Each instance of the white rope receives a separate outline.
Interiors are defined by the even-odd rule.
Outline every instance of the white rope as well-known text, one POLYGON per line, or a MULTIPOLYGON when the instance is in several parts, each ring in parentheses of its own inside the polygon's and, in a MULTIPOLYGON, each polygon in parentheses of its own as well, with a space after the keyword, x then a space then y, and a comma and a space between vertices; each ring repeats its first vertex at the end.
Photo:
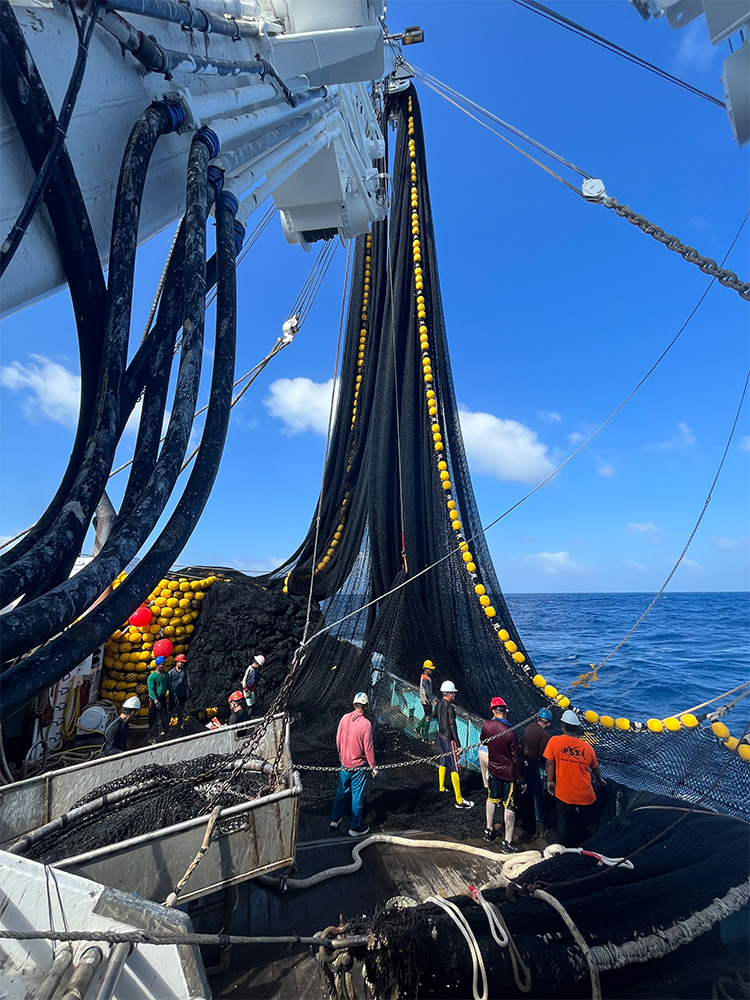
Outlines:
POLYGON ((492 937, 500 948, 508 948, 515 981, 519 991, 526 993, 530 991, 532 983, 530 969, 523 960, 519 950, 515 943, 499 910, 495 905, 485 900, 480 890, 470 886, 473 898, 483 909, 487 917, 492 937))
POLYGON ((424 903, 430 903, 438 906, 452 919, 463 936, 467 943, 472 961, 472 990, 474 1000, 488 1000, 488 984, 485 966, 478 943, 468 923, 457 906, 448 900, 437 897, 427 897, 424 903), (478 989, 480 973, 482 980, 483 988, 480 994, 478 989))
POLYGON ((542 900, 555 909, 562 918, 582 952, 588 966, 591 983, 591 992, 592 1000, 601 1000, 602 996, 598 969, 592 953, 586 941, 561 902, 550 894, 540 889, 535 889, 533 896, 542 900))

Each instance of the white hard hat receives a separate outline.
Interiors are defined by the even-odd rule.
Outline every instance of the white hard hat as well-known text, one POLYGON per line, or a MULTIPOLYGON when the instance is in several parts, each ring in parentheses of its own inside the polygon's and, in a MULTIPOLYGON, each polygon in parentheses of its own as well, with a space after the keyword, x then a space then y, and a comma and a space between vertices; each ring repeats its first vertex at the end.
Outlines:
POLYGON ((457 693, 457 689, 451 680, 447 680, 442 683, 440 689, 440 693, 457 693))
POLYGON ((265 657, 261 654, 256 654, 254 657, 254 662, 260 666, 264 665, 265 661, 265 657))
POLYGON ((364 692, 358 692, 355 696, 353 700, 353 704, 358 705, 368 705, 369 701, 367 694, 364 692))
POLYGON ((577 715, 571 710, 566 710, 562 715, 561 719, 562 723, 564 723, 570 726, 580 726, 581 722, 577 715))
POLYGON ((123 710, 129 710, 136 711, 141 708, 141 704, 140 700, 137 696, 133 696, 124 701, 123 706, 122 705, 123 710))

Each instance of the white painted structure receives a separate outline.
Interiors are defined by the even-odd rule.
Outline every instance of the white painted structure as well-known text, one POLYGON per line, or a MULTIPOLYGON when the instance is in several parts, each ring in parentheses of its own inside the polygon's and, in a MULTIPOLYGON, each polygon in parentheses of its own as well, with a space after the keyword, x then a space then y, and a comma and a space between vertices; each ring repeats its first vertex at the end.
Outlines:
MULTIPOLYGON (((382 0, 209 0, 198 6, 236 27, 238 39, 128 12, 125 0, 107 6, 122 9, 125 20, 111 8, 102 13, 92 38, 86 72, 65 142, 90 216, 102 265, 107 266, 115 190, 125 143, 137 118, 151 102, 168 96, 181 102, 189 118, 183 130, 159 139, 149 169, 140 218, 139 242, 145 242, 179 218, 184 210, 186 164, 193 130, 207 124, 221 136, 224 156, 253 140, 263 140, 275 125, 306 121, 279 141, 230 165, 224 181, 243 200, 238 217, 243 220, 272 195, 288 240, 308 248, 305 231, 336 230, 345 240, 368 230, 374 220, 385 218, 387 206, 384 184, 372 162, 383 153, 384 143, 365 84, 382 79, 393 68, 393 43, 385 40, 382 0), (148 71, 127 48, 140 34, 154 38, 162 49, 182 56, 169 75, 148 71), (263 59, 273 73, 227 72, 228 64, 252 69, 263 59)), ((55 109, 59 111, 76 57, 78 41, 68 8, 51 0, 28 0, 13 7, 55 109)), ((49 296, 64 284, 63 270, 46 208, 38 210, 2 281, 1 316, 49 296)), ((3 163, 3 196, 0 205, 0 229, 7 234, 19 214, 35 176, 6 104, 0 101, 0 146, 3 163)))
MULTIPOLYGON (((50 927, 59 930, 95 932, 99 931, 160 930, 192 932, 192 923, 186 914, 104 886, 71 874, 54 870, 30 860, 0 851, 0 931, 11 931, 50 927)), ((211 997, 211 992, 198 948, 184 945, 138 945, 127 958, 112 993, 113 1000, 185 1000, 211 997)), ((30 941, 0 939, 0 995, 7 1000, 34 1000, 45 976, 64 947, 61 943, 42 939, 30 941)), ((100 941, 103 958, 85 995, 95 997, 105 974, 113 946, 100 941)), ((61 987, 65 985, 85 950, 98 942, 72 943, 72 959, 63 973, 61 987)))

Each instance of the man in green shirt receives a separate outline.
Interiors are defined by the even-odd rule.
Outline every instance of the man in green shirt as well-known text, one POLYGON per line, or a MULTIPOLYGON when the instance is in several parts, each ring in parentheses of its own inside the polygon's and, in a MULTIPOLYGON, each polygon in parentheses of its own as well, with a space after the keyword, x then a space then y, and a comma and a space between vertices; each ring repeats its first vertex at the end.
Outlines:
POLYGON ((149 729, 153 726, 160 710, 164 710, 168 708, 171 685, 169 674, 166 670, 166 659, 160 656, 155 659, 155 670, 150 673, 147 684, 149 697, 149 729))

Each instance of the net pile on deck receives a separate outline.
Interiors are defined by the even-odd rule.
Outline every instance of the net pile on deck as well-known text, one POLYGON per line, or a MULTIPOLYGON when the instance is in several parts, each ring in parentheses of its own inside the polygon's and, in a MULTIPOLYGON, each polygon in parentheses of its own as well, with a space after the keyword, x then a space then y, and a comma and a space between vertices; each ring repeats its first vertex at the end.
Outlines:
MULTIPOLYGON (((731 818, 693 814, 668 831, 679 812, 647 808, 628 813, 599 831, 585 846, 609 857, 631 856, 634 869, 598 867, 596 860, 571 853, 546 860, 525 871, 518 881, 542 888, 561 902, 589 945, 595 965, 602 972, 662 957, 693 940, 720 920, 746 905, 750 895, 747 824, 731 818)), ((435 904, 424 903, 407 909, 386 909, 371 917, 357 917, 347 926, 347 934, 370 934, 370 943, 361 956, 376 997, 472 997, 472 965, 466 941, 453 920, 435 904)), ((484 891, 484 899, 497 907, 531 977, 531 990, 524 994, 515 983, 511 948, 498 946, 492 937, 485 911, 469 896, 452 897, 476 938, 486 970, 490 996, 516 997, 588 996, 589 970, 584 955, 558 913, 542 900, 523 895, 510 902, 504 888, 484 891)))
POLYGON ((82 818, 65 825, 33 843, 23 852, 30 858, 48 864, 173 825, 211 812, 216 806, 227 807, 261 796, 269 780, 256 771, 232 769, 226 758, 213 754, 167 766, 151 764, 140 767, 123 777, 94 788, 72 806, 70 811, 124 788, 130 788, 134 791, 124 800, 112 804, 105 801, 100 809, 82 818))
MULTIPOLYGON (((337 721, 358 689, 370 691, 389 672, 417 684, 423 659, 436 663, 435 688, 446 678, 455 681, 462 706, 485 718, 490 697, 500 694, 510 705, 512 723, 532 717, 542 706, 551 708, 556 722, 571 702, 537 674, 512 620, 489 555, 469 475, 454 392, 441 297, 420 113, 414 88, 390 97, 390 114, 397 124, 390 223, 375 224, 372 234, 356 239, 336 417, 330 437, 319 509, 300 548, 265 583, 323 610, 324 622, 310 622, 305 658, 294 681, 293 706, 304 722, 292 735, 296 763, 318 765, 321 749, 331 745, 337 721)), ((677 731, 652 732, 643 724, 597 717, 589 732, 606 775, 632 787, 683 798, 750 819, 750 768, 697 719, 691 729, 676 723, 677 731)), ((396 738, 379 760, 396 762, 400 752, 396 738)))

